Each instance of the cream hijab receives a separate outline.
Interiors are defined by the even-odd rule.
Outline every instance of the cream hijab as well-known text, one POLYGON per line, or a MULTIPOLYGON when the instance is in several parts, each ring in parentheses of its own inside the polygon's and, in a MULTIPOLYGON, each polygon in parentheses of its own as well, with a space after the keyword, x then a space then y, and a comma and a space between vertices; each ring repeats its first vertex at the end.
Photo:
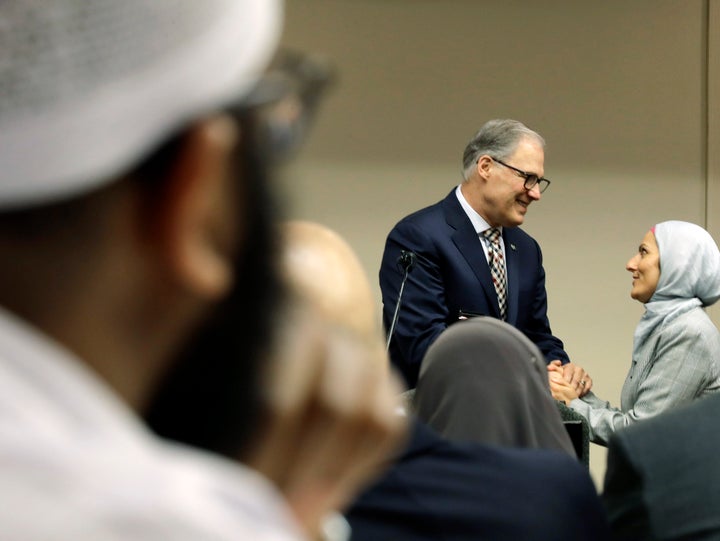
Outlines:
POLYGON ((656 290, 645 306, 645 312, 636 328, 634 339, 633 356, 655 330, 670 322, 682 314, 700 306, 710 306, 720 298, 720 252, 714 240, 706 230, 699 226, 688 222, 678 221, 666 221, 656 225, 653 229, 659 251, 660 261, 660 275, 656 290))

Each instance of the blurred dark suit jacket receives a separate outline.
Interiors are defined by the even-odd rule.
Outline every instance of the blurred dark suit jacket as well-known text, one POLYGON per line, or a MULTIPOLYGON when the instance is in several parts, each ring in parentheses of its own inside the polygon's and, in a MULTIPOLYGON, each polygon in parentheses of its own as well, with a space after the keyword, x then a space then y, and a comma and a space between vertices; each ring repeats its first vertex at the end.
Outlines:
POLYGON ((716 394, 672 411, 666 412, 616 432, 609 442, 608 464, 602 498, 607 508, 614 539, 631 540, 720 540, 720 427, 720 394, 716 394))
POLYGON ((587 470, 577 460, 562 452, 530 449, 514 449, 446 441, 417 421, 406 449, 384 477, 360 496, 346 515, 353 530, 352 541, 423 541, 434 540, 457 541, 500 540, 519 541, 563 541, 604 540, 608 538, 608 531, 601 503, 587 470))

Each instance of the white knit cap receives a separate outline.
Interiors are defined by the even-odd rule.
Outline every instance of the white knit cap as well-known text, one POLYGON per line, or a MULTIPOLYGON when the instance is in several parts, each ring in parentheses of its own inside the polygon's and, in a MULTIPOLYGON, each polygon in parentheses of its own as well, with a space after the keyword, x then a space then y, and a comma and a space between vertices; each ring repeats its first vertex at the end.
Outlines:
POLYGON ((281 32, 282 0, 1 0, 0 5, 0 209, 44 203, 87 192, 108 182, 135 164, 148 151, 189 120, 238 99, 252 87, 273 56, 281 32))

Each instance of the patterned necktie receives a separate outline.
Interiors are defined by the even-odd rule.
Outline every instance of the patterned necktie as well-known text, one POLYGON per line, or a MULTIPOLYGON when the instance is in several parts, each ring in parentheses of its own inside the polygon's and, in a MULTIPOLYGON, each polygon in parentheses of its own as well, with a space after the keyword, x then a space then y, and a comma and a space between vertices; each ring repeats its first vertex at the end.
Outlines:
POLYGON ((489 262, 490 269, 493 282, 497 295, 501 318, 502 320, 506 320, 506 275, 504 258, 500 242, 500 230, 497 228, 492 228, 481 233, 488 242, 489 262))

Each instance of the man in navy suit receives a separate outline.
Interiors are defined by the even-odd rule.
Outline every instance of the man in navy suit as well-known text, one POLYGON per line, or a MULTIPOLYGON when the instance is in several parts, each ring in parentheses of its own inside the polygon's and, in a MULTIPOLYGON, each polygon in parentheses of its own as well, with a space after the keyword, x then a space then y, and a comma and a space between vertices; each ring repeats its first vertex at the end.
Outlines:
POLYGON ((416 385, 421 362, 428 347, 446 327, 459 319, 480 315, 503 319, 525 333, 542 351, 548 363, 558 361, 563 364, 566 379, 576 386, 581 396, 590 389, 592 382, 583 369, 571 363, 561 341, 552 334, 547 315, 547 301, 541 249, 536 241, 519 228, 531 203, 540 200, 550 181, 544 178, 544 138, 516 120, 491 120, 484 125, 468 144, 463 155, 463 182, 449 193, 444 200, 411 214, 400 221, 388 235, 380 271, 384 324, 387 332, 393 331, 390 344, 391 360, 404 376, 409 387, 416 385), (492 242, 485 237, 485 231, 499 230, 500 242, 494 260, 492 242), (403 251, 416 254, 409 273, 400 263, 403 251), (407 274, 396 325, 392 326, 402 282, 407 274))
MULTIPOLYGON (((411 416, 411 434, 406 446, 391 462, 387 472, 347 507, 343 507, 352 532, 351 541, 465 541, 486 539, 548 541, 599 541, 607 539, 608 527, 601 502, 587 470, 575 457, 558 450, 542 449, 512 449, 476 442, 455 442, 444 439, 411 416)), ((284 223, 281 266, 291 292, 306 310, 281 319, 294 333, 298 327, 296 316, 306 319, 316 317, 347 338, 353 338, 366 347, 366 368, 351 379, 365 395, 375 392, 369 375, 381 379, 389 378, 382 341, 375 317, 375 305, 369 283, 359 260, 350 245, 335 232, 320 224, 301 221, 284 223)), ((549 418, 547 424, 533 426, 535 433, 552 431, 551 424, 560 422, 559 418, 549 418)), ((531 445, 563 448, 547 439, 531 445)), ((547 400, 551 408, 553 401, 549 394, 532 397, 547 400)), ((282 346, 295 349, 298 345, 291 339, 282 346)), ((283 357, 286 373, 288 357, 283 357)))

